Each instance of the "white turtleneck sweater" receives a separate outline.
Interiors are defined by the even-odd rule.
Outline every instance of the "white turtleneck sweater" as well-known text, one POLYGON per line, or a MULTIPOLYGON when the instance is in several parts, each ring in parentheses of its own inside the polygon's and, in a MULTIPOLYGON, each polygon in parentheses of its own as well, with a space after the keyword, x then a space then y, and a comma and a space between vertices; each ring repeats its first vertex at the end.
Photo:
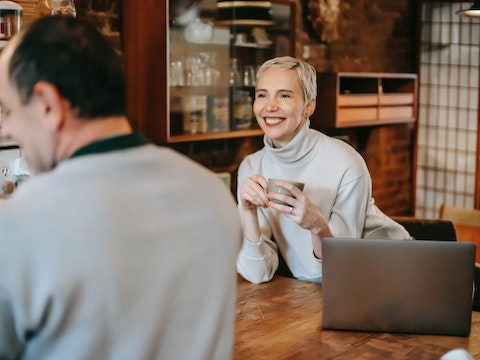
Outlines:
MULTIPOLYGON (((307 121, 298 134, 283 148, 274 148, 271 139, 264 137, 264 148, 242 160, 238 173, 238 185, 237 196, 240 204, 240 190, 245 178, 257 174, 269 178, 274 178, 305 183, 304 192, 313 203, 317 205, 335 237, 409 239, 410 235, 403 227, 386 216, 375 206, 371 193, 371 179, 366 165, 359 153, 346 143, 310 128, 307 121)), ((257 283, 269 281, 273 276, 278 266, 278 251, 280 251, 294 277, 302 280, 322 282, 322 262, 314 257, 310 231, 302 228, 282 213, 273 209, 257 208, 262 237, 260 243, 253 243, 245 239, 237 261, 237 270, 243 277, 252 282, 257 283)), ((238 206, 242 217, 242 205, 238 206)))

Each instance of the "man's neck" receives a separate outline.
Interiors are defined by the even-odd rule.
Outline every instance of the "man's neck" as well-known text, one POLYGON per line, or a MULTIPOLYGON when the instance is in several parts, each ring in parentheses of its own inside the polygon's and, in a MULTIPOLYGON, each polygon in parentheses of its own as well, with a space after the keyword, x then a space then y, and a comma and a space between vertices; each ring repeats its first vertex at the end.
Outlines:
POLYGON ((57 163, 71 156, 77 150, 93 142, 112 137, 131 133, 132 129, 126 117, 119 116, 121 117, 110 117, 94 119, 76 119, 68 124, 72 124, 66 127, 60 131, 59 136, 57 150, 57 163))

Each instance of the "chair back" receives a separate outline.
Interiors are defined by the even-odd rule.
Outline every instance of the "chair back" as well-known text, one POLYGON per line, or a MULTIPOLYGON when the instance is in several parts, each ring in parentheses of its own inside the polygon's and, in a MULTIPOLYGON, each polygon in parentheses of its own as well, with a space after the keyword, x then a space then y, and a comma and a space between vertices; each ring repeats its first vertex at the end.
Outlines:
POLYGON ((413 218, 415 217, 391 216, 392 219, 404 227, 414 239, 419 240, 455 241, 457 240, 457 236, 455 227, 452 221, 447 220, 435 219, 413 218))

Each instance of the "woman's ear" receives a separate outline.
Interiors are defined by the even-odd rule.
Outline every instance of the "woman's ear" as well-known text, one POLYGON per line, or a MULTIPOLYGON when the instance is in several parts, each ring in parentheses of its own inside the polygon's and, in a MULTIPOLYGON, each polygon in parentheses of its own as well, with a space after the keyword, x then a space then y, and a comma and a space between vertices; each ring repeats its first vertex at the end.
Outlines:
POLYGON ((43 81, 40 81, 35 84, 33 88, 32 95, 37 103, 41 117, 47 120, 45 124, 53 130, 57 130, 61 128, 65 119, 66 112, 69 110, 69 103, 60 94, 56 86, 51 83, 43 81))
POLYGON ((316 99, 314 98, 305 106, 304 113, 305 117, 309 117, 314 113, 316 106, 316 99))

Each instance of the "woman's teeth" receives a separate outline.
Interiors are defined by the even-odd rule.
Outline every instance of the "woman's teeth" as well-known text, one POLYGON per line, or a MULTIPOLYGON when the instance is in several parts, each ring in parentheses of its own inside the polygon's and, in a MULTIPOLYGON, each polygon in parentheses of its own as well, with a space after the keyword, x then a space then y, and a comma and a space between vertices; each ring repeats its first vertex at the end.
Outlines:
POLYGON ((282 120, 278 118, 265 118, 265 123, 266 121, 267 125, 275 125, 281 122, 282 120))

